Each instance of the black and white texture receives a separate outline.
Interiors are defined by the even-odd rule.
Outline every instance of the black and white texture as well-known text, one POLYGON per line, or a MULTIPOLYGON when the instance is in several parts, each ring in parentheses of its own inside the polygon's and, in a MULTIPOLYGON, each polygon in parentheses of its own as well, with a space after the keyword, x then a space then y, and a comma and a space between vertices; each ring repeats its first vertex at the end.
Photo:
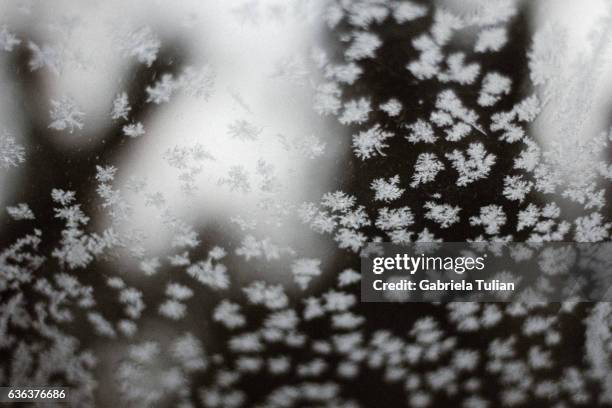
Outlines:
POLYGON ((360 252, 369 242, 409 243, 446 241, 587 242, 611 241, 612 136, 610 114, 612 5, 605 1, 442 0, 438 1, 347 0, 130 2, 14 0, 0 6, 0 386, 69 386, 73 406, 212 407, 425 407, 604 406, 612 403, 612 306, 608 303, 525 303, 371 304, 359 302, 360 252))

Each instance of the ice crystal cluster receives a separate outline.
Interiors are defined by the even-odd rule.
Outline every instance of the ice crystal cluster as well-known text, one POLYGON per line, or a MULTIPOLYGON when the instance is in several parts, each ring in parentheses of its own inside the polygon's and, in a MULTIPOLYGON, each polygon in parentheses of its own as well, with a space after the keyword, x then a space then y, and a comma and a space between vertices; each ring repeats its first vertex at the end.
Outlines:
MULTIPOLYGON (((31 2, 22 2, 17 12, 31 17, 38 30, 0 19, 0 61, 14 107, 2 103, 2 109, 24 110, 23 125, 0 124, 0 164, 3 210, 0 232, 0 386, 70 386, 72 406, 275 407, 437 407, 591 406, 612 403, 612 308, 609 303, 536 303, 362 304, 359 298, 360 254, 370 242, 515 241, 534 243, 554 241, 609 242, 612 225, 610 206, 612 123, 606 116, 597 130, 590 126, 597 111, 593 95, 607 75, 612 8, 602 12, 579 55, 573 59, 566 27, 552 22, 529 27, 530 2, 487 0, 425 2, 380 0, 332 0, 309 3, 247 1, 231 8, 236 30, 256 30, 269 24, 308 24, 325 33, 307 46, 300 42, 280 60, 264 61, 271 81, 281 87, 286 81, 307 91, 306 111, 326 126, 327 131, 297 135, 271 125, 239 88, 247 82, 218 87, 222 67, 172 54, 182 47, 163 30, 118 19, 111 49, 132 71, 107 86, 114 89, 104 115, 90 112, 76 94, 58 93, 47 84, 75 71, 97 69, 86 62, 96 45, 76 51, 69 46, 87 26, 73 12, 47 22, 31 2), (302 158, 315 168, 331 168, 331 174, 282 174, 284 167, 261 154, 256 163, 220 160, 212 143, 173 138, 171 125, 164 128, 173 147, 159 151, 149 137, 156 120, 188 127, 183 116, 164 114, 163 107, 190 101, 206 112, 217 95, 232 106, 222 139, 259 156, 262 141, 290 158, 302 158), (199 194, 230 196, 225 214, 205 224, 176 211, 176 195, 187 202, 199 194), (148 160, 174 178, 170 184, 129 172, 147 149, 148 160), (316 183, 330 187, 313 194, 283 195, 285 191, 316 183), (311 234, 324 250, 278 235, 289 228, 291 237, 311 234), (151 234, 169 238, 164 250, 152 250, 147 243, 151 234), (250 212, 231 205, 242 200, 253 204, 250 212), (145 211, 149 231, 136 222, 145 211), (42 34, 60 31, 50 42, 42 34), (104 137, 94 137, 106 125, 104 137)), ((198 14, 187 12, 173 23, 185 31, 200 24, 198 14)), ((285 100, 274 100, 276 115, 283 116, 285 100)), ((231 70, 249 70, 250 66, 232 66, 231 70)))

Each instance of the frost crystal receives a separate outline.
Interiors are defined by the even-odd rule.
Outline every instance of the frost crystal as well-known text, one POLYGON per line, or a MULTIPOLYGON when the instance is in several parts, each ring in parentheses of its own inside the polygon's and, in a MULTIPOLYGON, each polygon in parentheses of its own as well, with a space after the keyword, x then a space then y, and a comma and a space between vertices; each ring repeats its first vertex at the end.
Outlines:
POLYGON ((123 130, 124 135, 132 138, 136 138, 141 136, 145 134, 145 130, 143 124, 140 122, 136 122, 138 123, 133 123, 123 126, 122 130, 123 130))
MULTIPOLYGON (((156 3, 159 29, 141 3, 122 8, 73 7, 60 1, 53 10, 28 0, 3 8, 8 26, 0 25, 4 127, 14 129, 18 137, 0 132, 1 193, 4 204, 0 256, 0 377, 8 386, 53 385, 69 387, 72 406, 89 407, 107 399, 117 406, 295 407, 300 406, 352 408, 383 405, 374 394, 348 386, 354 381, 384 393, 386 405, 424 407, 603 406, 612 404, 612 307, 606 302, 583 303, 577 294, 609 295, 610 198, 612 129, 606 128, 611 8, 607 3, 579 15, 585 29, 576 31, 573 6, 552 1, 541 14, 532 3, 512 0, 472 0, 465 2, 334 0, 319 2, 247 0, 237 6, 202 1, 171 8, 156 3), (528 283, 516 268, 536 268, 524 297, 507 303, 462 302, 371 305, 360 302, 361 258, 378 252, 377 242, 437 250, 446 241, 463 241, 479 256, 494 241, 490 256, 497 257, 510 241, 516 267, 487 258, 494 280, 528 283), (593 263, 567 242, 604 243, 593 263), (91 127, 76 102, 97 94, 109 99, 91 102, 91 127), (570 274, 575 284, 570 294, 560 290, 557 283, 570 274), (543 295, 567 295, 558 305, 541 302, 543 295), (592 277, 566 266, 576 261, 594 272, 592 277), (77 139, 52 137, 55 130, 83 134, 77 139), (110 386, 115 391, 110 399, 102 395, 110 386)), ((409 301, 411 295, 396 290, 389 301, 409 301)), ((400 276, 380 275, 389 282, 400 282, 400 276)))
POLYGON ((425 16, 427 12, 427 8, 421 5, 414 3, 410 1, 404 1, 399 3, 394 4, 393 15, 397 23, 401 24, 425 16))
POLYGON ((21 40, 17 38, 14 34, 10 32, 6 26, 2 26, 0 33, 0 49, 5 51, 10 52, 17 46, 21 43, 21 40))
POLYGON ((0 136, 0 168, 7 169, 11 167, 18 167, 21 163, 25 162, 25 149, 20 145, 16 143, 15 139, 6 132, 3 132, 0 136))
POLYGON ((227 177, 219 179, 218 182, 219 185, 228 185, 231 191, 239 191, 243 193, 247 193, 251 190, 251 186, 249 182, 249 178, 248 173, 242 165, 236 165, 231 167, 228 173, 227 177))
POLYGON ((30 40, 28 47, 32 53, 29 63, 30 70, 33 71, 46 67, 52 72, 57 75, 60 75, 61 65, 61 61, 60 56, 57 50, 51 46, 45 45, 42 48, 30 40))
POLYGON ((316 259, 303 258, 297 260, 292 264, 291 269, 295 281, 303 291, 308 287, 310 281, 315 277, 321 275, 320 264, 320 260, 316 259))
POLYGON ((15 206, 8 206, 6 209, 9 215, 15 220, 35 220, 35 215, 26 203, 20 203, 15 206))
POLYGON ((500 100, 502 94, 507 94, 510 92, 511 80, 508 78, 496 72, 490 72, 484 77, 478 101, 479 105, 484 106, 492 106, 500 100))
POLYGON ((140 62, 149 66, 156 60, 159 49, 161 45, 161 42, 149 27, 143 27, 139 29, 131 32, 121 38, 121 49, 124 54, 128 56, 135 57, 140 62))
POLYGON ((422 184, 433 181, 439 172, 445 169, 444 164, 438 160, 435 154, 431 153, 421 153, 418 157, 414 167, 414 172, 410 186, 414 188, 422 184))
POLYGON ((399 174, 387 180, 383 179, 377 179, 372 182, 371 187, 375 192, 375 200, 380 201, 386 202, 398 199, 402 195, 405 190, 398 187, 399 181, 399 174))
POLYGON ((456 150, 445 156, 452 162, 452 166, 459 174, 456 184, 459 186, 465 186, 479 179, 485 178, 489 173, 496 160, 495 155, 487 153, 482 143, 472 143, 467 150, 467 159, 463 152, 456 150))
POLYGON ((214 265, 211 259, 205 261, 201 261, 193 264, 187 268, 186 273, 205 285, 209 286, 213 289, 227 289, 229 286, 229 278, 227 275, 227 270, 225 266, 218 263, 214 265))
POLYGON ((433 143, 438 139, 435 135, 434 131, 430 124, 420 119, 414 123, 406 126, 412 132, 405 138, 412 143, 424 142, 427 143, 433 143))
POLYGON ((212 68, 208 65, 205 65, 198 69, 191 66, 186 67, 177 80, 177 87, 183 90, 188 95, 206 100, 212 95, 215 82, 215 74, 212 68))
POLYGON ((127 93, 123 92, 118 94, 113 102, 113 106, 111 114, 111 118, 114 120, 122 119, 126 120, 128 119, 128 115, 131 109, 128 98, 127 93))
POLYGON ((245 120, 236 120, 228 126, 228 132, 232 138, 233 138, 245 141, 252 140, 256 140, 259 136, 263 129, 258 127, 251 123, 245 120))
POLYGON ((353 123, 357 124, 361 124, 365 122, 368 118, 369 114, 371 110, 370 100, 365 98, 361 98, 357 100, 352 100, 346 103, 345 103, 343 112, 338 119, 341 123, 345 125, 353 123))
POLYGON ((440 225, 441 228, 447 228, 453 224, 459 221, 459 213, 462 209, 459 207, 454 207, 448 204, 437 204, 431 201, 425 203, 424 206, 428 211, 425 215, 426 218, 432 220, 440 225))
POLYGON ((487 28, 482 30, 478 35, 474 49, 477 52, 481 53, 491 51, 496 52, 502 49, 507 42, 507 32, 505 28, 501 27, 496 27, 492 28, 487 28))
POLYGON ((346 58, 349 60, 359 60, 367 58, 371 58, 375 56, 375 53, 382 43, 376 34, 365 32, 356 32, 351 46, 345 51, 346 58))
POLYGON ((64 96, 58 100, 51 100, 51 104, 52 108, 50 112, 50 116, 52 121, 48 128, 51 128, 60 131, 68 129, 69 133, 73 133, 76 127, 79 130, 83 128, 83 119, 85 114, 77 107, 74 100, 68 96, 64 96))
POLYGON ((399 115, 402 109, 402 104, 397 99, 393 98, 392 98, 386 102, 385 103, 380 105, 380 109, 387 113, 389 116, 394 117, 399 115))
POLYGON ((385 155, 381 150, 389 146, 384 141, 393 135, 392 133, 381 130, 379 125, 375 125, 375 126, 366 131, 363 131, 356 135, 353 135, 353 149, 358 158, 363 160, 368 159, 377 155, 383 156, 385 155))
POLYGON ((470 217, 470 224, 474 226, 479 225, 483 225, 487 234, 492 235, 498 234, 500 227, 504 225, 507 219, 506 215, 501 206, 493 205, 488 205, 490 206, 481 207, 480 214, 477 218, 476 216, 470 217))
POLYGON ((160 104, 165 102, 169 102, 170 99, 177 87, 175 80, 171 74, 164 74, 159 81, 156 82, 153 87, 149 86, 146 87, 147 97, 147 102, 151 102, 156 104, 160 104))

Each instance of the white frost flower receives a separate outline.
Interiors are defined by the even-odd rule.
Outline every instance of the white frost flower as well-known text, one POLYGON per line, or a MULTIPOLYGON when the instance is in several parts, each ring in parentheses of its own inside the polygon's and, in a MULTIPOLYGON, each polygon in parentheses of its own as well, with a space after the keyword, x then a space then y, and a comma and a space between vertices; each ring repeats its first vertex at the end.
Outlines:
POLYGON ((480 208, 480 214, 477 218, 476 216, 470 217, 470 225, 474 226, 483 225, 487 234, 492 235, 498 234, 500 227, 504 225, 506 221, 506 215, 501 206, 495 205, 488 205, 480 208))
POLYGON ((158 258, 154 257, 154 258, 145 259, 141 261, 140 265, 140 269, 148 276, 154 275, 161 266, 161 264, 158 258))
POLYGON ((354 252, 358 252, 360 248, 364 246, 367 241, 367 236, 360 232, 347 228, 340 228, 334 237, 334 241, 338 242, 338 247, 341 249, 350 249, 354 252))
POLYGON ((60 131, 68 129, 71 134, 76 128, 80 130, 83 128, 83 119, 85 114, 77 107, 74 100, 68 96, 64 96, 58 100, 51 100, 51 104, 52 108, 50 112, 50 116, 52 121, 48 128, 51 128, 60 131))
POLYGON ((361 274, 356 271, 352 269, 344 269, 338 276, 338 286, 341 287, 347 286, 358 282, 361 280, 361 274))
POLYGON ((444 58, 440 45, 429 35, 424 34, 412 40, 413 47, 420 52, 419 59, 410 61, 406 66, 406 69, 409 70, 418 80, 430 79, 439 73, 439 66, 444 58))
MULTIPOLYGON (((477 130, 481 133, 485 134, 483 130, 477 124, 479 118, 475 111, 472 110, 465 107, 457 95, 453 90, 448 89, 439 93, 436 102, 436 106, 437 110, 432 112, 429 119, 439 127, 445 127, 455 125, 455 119, 468 125, 477 130)), ((455 137, 448 140, 455 141, 460 138, 455 137)))
POLYGON ((379 108, 386 113, 387 113, 387 115, 391 117, 395 117, 399 115, 402 109, 402 105, 400 101, 395 98, 391 98, 386 102, 380 105, 379 108))
POLYGON ((337 191, 332 193, 325 193, 321 200, 321 205, 322 205, 331 209, 331 211, 340 211, 342 212, 347 211, 355 205, 356 199, 354 196, 345 193, 341 191, 337 191))
POLYGON ((414 223, 414 216, 410 208, 406 206, 398 208, 392 209, 385 207, 379 209, 377 218, 375 223, 376 227, 384 231, 390 231, 404 228, 414 223))
POLYGON ((509 200, 513 200, 521 202, 523 201, 532 188, 533 184, 532 182, 523 180, 522 175, 517 175, 513 176, 506 176, 504 179, 504 186, 503 195, 509 200))
POLYGON ((405 138, 410 142, 415 144, 420 142, 429 143, 434 143, 437 139, 433 129, 430 124, 426 122, 419 118, 415 123, 405 126, 410 130, 410 134, 405 138))
POLYGON ((313 277, 319 276, 321 273, 320 265, 321 261, 318 259, 305 258, 301 258, 294 261, 291 267, 291 270, 295 281, 302 290, 305 290, 308 286, 313 277))
POLYGON ((222 264, 213 264, 211 259, 205 261, 201 261, 193 264, 187 268, 186 272, 201 283, 214 289, 228 289, 230 284, 228 273, 227 275, 227 268, 222 264))
POLYGON ((287 306, 289 300, 282 285, 271 285, 261 281, 255 281, 242 289, 250 303, 258 305, 261 304, 272 310, 276 310, 281 309, 287 306))
POLYGON ((171 74, 166 73, 162 75, 161 79, 156 82, 152 87, 148 86, 146 87, 147 97, 146 102, 151 103, 160 104, 169 101, 174 92, 177 88, 177 83, 171 74))
POLYGON ((241 165, 233 165, 229 170, 227 176, 219 179, 218 181, 218 185, 228 185, 231 191, 239 191, 243 193, 247 193, 251 190, 251 186, 249 182, 249 178, 248 173, 245 168, 241 165))
POLYGON ((321 138, 314 135, 308 135, 301 138, 295 139, 294 145, 298 152, 304 156, 309 159, 314 159, 324 155, 327 144, 321 140, 321 138))
POLYGON ((416 19, 425 16, 427 13, 427 9, 425 6, 415 3, 411 1, 401 1, 403 2, 392 3, 393 11, 393 16, 395 20, 398 24, 402 24, 416 19))
POLYGON ((242 119, 238 119, 231 123, 228 127, 228 133, 232 138, 237 139, 244 141, 249 141, 256 140, 259 136, 263 129, 247 121, 242 119))
POLYGON ((17 38, 14 34, 10 32, 6 26, 2 26, 0 33, 0 49, 5 50, 3 51, 11 52, 15 46, 18 46, 21 42, 21 40, 17 38))
POLYGON ((131 109, 129 102, 128 97, 126 92, 122 92, 117 95, 113 102, 113 107, 111 113, 111 118, 114 120, 122 119, 126 120, 128 119, 128 115, 131 109))
POLYGON ((511 89, 511 80, 507 77, 496 72, 489 72, 484 78, 482 84, 482 88, 479 95, 478 104, 485 107, 492 106, 501 99, 501 95, 508 94, 511 89))
POLYGON ((21 163, 25 162, 25 150, 22 146, 18 144, 12 136, 6 132, 3 132, 0 136, 0 168, 7 169, 11 167, 17 167, 21 163))
POLYGON ((370 185, 371 189, 375 191, 375 200, 387 202, 392 201, 397 199, 404 193, 405 189, 400 188, 398 185, 400 180, 398 175, 396 175, 386 180, 382 178, 376 179, 370 185))
POLYGON ((363 160, 379 155, 382 156, 386 156, 381 150, 389 146, 385 142, 385 140, 393 136, 393 134, 382 130, 378 124, 365 131, 361 131, 359 134, 353 135, 353 149, 357 157, 363 160))
POLYGON ((451 225, 454 224, 460 220, 459 213, 461 209, 458 207, 454 207, 448 204, 438 204, 430 201, 425 203, 424 208, 428 210, 426 214, 425 213, 425 218, 432 220, 440 225, 440 228, 447 228, 451 225))
POLYGON ((459 186, 465 186, 479 179, 485 178, 489 173, 496 160, 495 155, 491 154, 487 154, 483 144, 478 142, 470 144, 467 150, 467 159, 464 153, 458 150, 454 150, 451 154, 446 154, 446 157, 452 162, 452 166, 459 174, 456 184, 459 186))
POLYGON ((609 231, 612 227, 612 223, 603 223, 604 219, 600 213, 593 213, 587 216, 580 217, 575 220, 576 230, 574 237, 575 242, 598 242, 606 240, 609 236, 609 231))
POLYGON ((421 153, 418 157, 414 167, 414 172, 412 176, 412 181, 410 185, 413 188, 425 183, 433 181, 439 172, 445 169, 443 162, 439 161, 436 155, 432 153, 421 153))
POLYGON ((246 324, 246 320, 244 316, 240 313, 240 306, 227 300, 222 300, 215 309, 213 313, 213 320, 221 323, 229 329, 234 329, 242 327, 246 324))
POLYGON ((480 72, 480 64, 476 63, 465 64, 465 54, 461 52, 457 53, 454 53, 447 57, 446 61, 448 68, 446 71, 438 73, 438 79, 442 82, 456 82, 462 85, 468 85, 473 83, 476 79, 480 72))
POLYGON ((161 315, 173 320, 179 320, 185 317, 187 312, 186 305, 176 300, 172 299, 168 299, 160 305, 158 310, 161 315))
POLYGON ((507 35, 507 29, 504 27, 492 27, 483 29, 479 32, 474 48, 475 52, 482 53, 490 51, 492 52, 496 52, 500 50, 504 47, 508 40, 507 35))
POLYGON ((347 64, 327 65, 325 69, 325 77, 332 79, 340 83, 344 83, 350 85, 354 83, 359 77, 363 72, 362 68, 353 62, 347 64))
POLYGON ((28 46, 32 54, 31 58, 29 62, 29 67, 31 71, 35 71, 41 68, 46 67, 56 75, 60 75, 61 65, 60 53, 53 47, 46 45, 40 47, 32 41, 29 41, 28 46))
POLYGON ((352 61, 368 58, 374 58, 376 51, 382 44, 381 39, 374 33, 362 31, 364 32, 357 32, 353 34, 353 41, 345 53, 347 60, 352 61))
POLYGON ((116 337, 116 332, 113 327, 111 323, 100 314, 96 312, 90 312, 87 316, 88 320, 92 325, 94 327, 94 331, 100 336, 107 337, 112 339, 116 337))
POLYGON ((15 206, 7 206, 6 209, 9 215, 15 220, 35 220, 35 215, 26 203, 20 203, 15 206))
POLYGON ((145 26, 129 33, 120 39, 120 48, 124 55, 134 57, 140 62, 145 64, 150 67, 157 57, 157 54, 160 48, 161 43, 157 36, 153 32, 150 27, 145 26))
POLYGON ((205 65, 198 69, 191 66, 186 67, 183 72, 179 76, 176 85, 179 88, 185 93, 190 96, 203 99, 204 100, 208 100, 213 93, 216 75, 212 68, 208 65, 205 65))
POLYGON ((173 282, 167 284, 166 289, 166 295, 174 299, 179 300, 185 300, 191 298, 193 295, 193 291, 188 287, 178 283, 171 283, 173 282))
POLYGON ((341 91, 337 83, 333 82, 328 82, 317 86, 314 96, 313 109, 320 115, 336 115, 340 109, 342 105, 340 98, 341 96, 341 91))
POLYGON ((140 121, 136 123, 131 123, 123 126, 122 130, 125 136, 132 138, 136 138, 141 136, 145 134, 146 133, 143 125, 140 121))
POLYGON ((188 332, 175 339, 171 348, 171 354, 173 358, 179 362, 183 369, 187 372, 197 371, 206 369, 208 365, 207 359, 201 341, 192 334, 188 332))
POLYGON ((368 119, 369 114, 372 110, 370 100, 363 97, 357 100, 352 100, 344 104, 344 109, 342 113, 338 119, 340 123, 344 125, 353 124, 361 124, 365 123, 368 119))
POLYGON ((558 25, 551 24, 547 24, 534 33, 532 47, 528 53, 530 76, 533 85, 543 85, 557 78, 559 72, 563 72, 563 63, 568 46, 568 34, 565 28, 558 25))

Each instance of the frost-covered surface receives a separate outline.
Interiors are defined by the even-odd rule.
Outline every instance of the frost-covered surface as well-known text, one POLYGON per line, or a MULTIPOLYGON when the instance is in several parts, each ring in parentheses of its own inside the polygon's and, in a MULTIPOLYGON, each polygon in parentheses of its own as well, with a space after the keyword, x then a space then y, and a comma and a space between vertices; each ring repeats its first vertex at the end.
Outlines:
MULTIPOLYGON (((244 99, 238 82, 228 89, 217 87, 218 68, 207 63, 188 65, 179 47, 153 26, 122 24, 114 31, 113 52, 135 66, 109 97, 106 134, 97 142, 89 133, 100 118, 87 112, 70 94, 49 94, 44 81, 55 81, 67 71, 96 69, 70 47, 73 29, 88 31, 71 12, 62 21, 31 20, 43 31, 62 32, 49 44, 23 26, 0 20, 0 61, 25 119, 20 131, 0 128, 0 172, 19 186, 6 189, 0 239, 0 382, 2 386, 69 385, 74 406, 340 407, 427 406, 589 406, 612 403, 612 309, 608 303, 511 304, 361 304, 359 300, 359 254, 368 242, 501 241, 609 241, 612 227, 609 205, 612 174, 610 120, 591 133, 597 103, 591 97, 610 70, 607 61, 612 10, 604 10, 590 32, 588 44, 570 65, 565 27, 550 23, 532 29, 527 22, 529 10, 510 0, 471 1, 469 7, 400 1, 322 1, 314 6, 250 1, 231 8, 238 30, 255 30, 270 23, 304 21, 324 31, 324 40, 300 45, 281 60, 266 61, 270 78, 308 90, 307 111, 338 132, 288 136, 258 116, 257 102, 244 99), (233 118, 225 123, 225 139, 255 152, 263 141, 317 168, 339 162, 334 171, 304 181, 262 154, 254 164, 219 160, 213 146, 181 140, 152 157, 120 153, 147 146, 155 117, 163 106, 190 100, 208 110, 208 100, 221 92, 232 102, 233 118), (187 203, 211 186, 230 195, 232 202, 254 200, 254 212, 239 210, 228 201, 228 213, 210 223, 189 222, 174 206, 176 194, 187 203), (178 190, 164 191, 166 184, 129 173, 130 163, 146 159, 172 176, 178 190), (331 179, 330 191, 292 200, 282 192, 310 184, 326 185, 331 179), (164 250, 151 250, 137 215, 145 210, 149 230, 168 239, 164 250), (309 234, 326 248, 297 243, 292 237, 309 234), (222 166, 225 172, 210 183, 213 166, 222 166), (339 142, 347 155, 329 153, 339 142), (70 150, 63 141, 87 143, 70 150)), ((185 12, 181 27, 200 25, 196 14, 185 12)), ((35 4, 23 2, 17 12, 34 13, 35 4)), ((184 118, 177 114, 164 119, 180 125, 184 118)), ((276 100, 279 116, 286 101, 276 100)))

